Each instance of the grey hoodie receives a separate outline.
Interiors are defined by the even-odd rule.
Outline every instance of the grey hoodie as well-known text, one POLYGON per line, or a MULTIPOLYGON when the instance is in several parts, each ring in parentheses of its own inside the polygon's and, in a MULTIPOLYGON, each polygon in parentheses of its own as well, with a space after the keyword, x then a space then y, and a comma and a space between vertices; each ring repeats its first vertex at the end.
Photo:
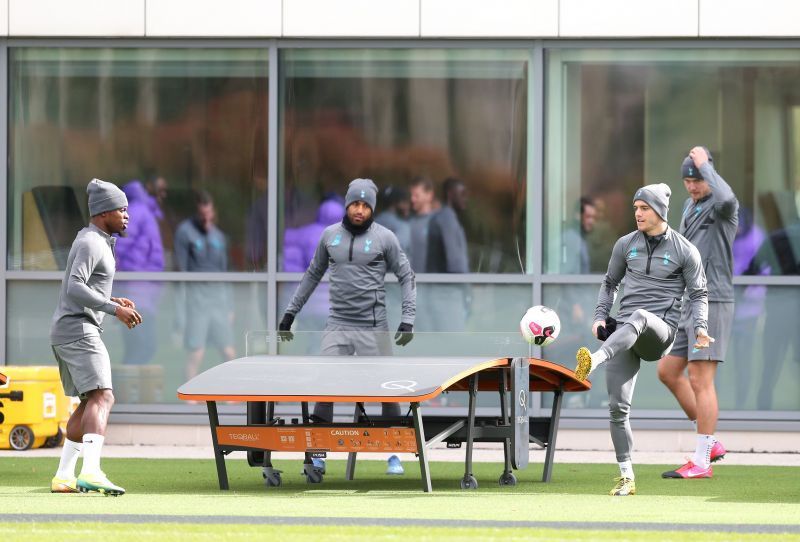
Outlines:
POLYGON ((734 302, 733 273, 733 256, 732 249, 738 226, 738 201, 730 186, 715 170, 709 161, 698 168, 711 189, 711 194, 696 203, 689 197, 684 204, 680 227, 680 233, 696 246, 701 254, 708 283, 708 296, 710 301, 727 302, 734 302))
POLYGON ((635 231, 624 236, 615 243, 607 272, 600 290, 595 315, 595 321, 604 320, 609 314, 621 280, 625 278, 624 291, 616 318, 623 323, 636 309, 644 309, 663 319, 671 328, 676 329, 680 318, 683 296, 686 291, 691 307, 695 330, 707 328, 707 295, 706 280, 697 248, 677 232, 668 227, 661 241, 651 248, 642 232, 635 231))
POLYGON ((324 230, 314 256, 286 310, 290 314, 295 315, 301 310, 328 269, 330 280, 330 310, 328 322, 333 324, 366 327, 385 326, 387 321, 385 302, 385 276, 388 270, 393 272, 399 280, 402 292, 402 309, 401 322, 413 325, 415 317, 416 297, 415 276, 396 236, 384 226, 374 222, 365 232, 357 235, 352 234, 340 223, 329 226, 324 230))

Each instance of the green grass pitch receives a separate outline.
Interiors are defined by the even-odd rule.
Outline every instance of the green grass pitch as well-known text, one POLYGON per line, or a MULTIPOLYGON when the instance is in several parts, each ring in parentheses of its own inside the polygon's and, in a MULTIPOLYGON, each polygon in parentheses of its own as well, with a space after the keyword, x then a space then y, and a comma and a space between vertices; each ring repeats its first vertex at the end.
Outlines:
POLYGON ((406 474, 401 477, 384 476, 385 462, 359 461, 354 482, 344 480, 344 461, 328 461, 328 472, 322 485, 306 485, 299 461, 275 460, 275 467, 283 470, 283 487, 265 489, 259 469, 248 467, 242 459, 227 460, 231 490, 219 491, 213 460, 103 459, 103 468, 112 480, 127 488, 128 495, 109 499, 96 494, 50 495, 49 482, 58 461, 54 458, 4 458, 0 453, 0 533, 7 540, 82 540, 100 533, 115 540, 172 540, 179 536, 194 540, 402 540, 657 540, 800 540, 800 467, 716 466, 713 480, 662 480, 660 474, 667 466, 637 465, 637 496, 625 498, 607 497, 617 465, 555 464, 552 483, 542 484, 539 464, 517 473, 519 480, 517 487, 501 487, 496 483, 503 466, 493 463, 476 464, 474 473, 480 484, 478 491, 462 491, 459 486, 463 463, 431 463, 433 494, 422 493, 416 462, 405 461, 406 474), (500 528, 469 523, 475 521, 557 522, 565 524, 500 528), (747 526, 789 526, 788 532, 750 533, 747 526), (294 524, 245 524, 251 519, 288 518, 294 524), (716 532, 675 531, 674 526, 713 526, 716 532), (224 518, 227 524, 195 523, 188 516, 224 518), (642 524, 648 528, 622 527, 602 526, 611 523, 642 524), (20 515, 43 515, 5 522, 2 518, 20 515), (380 518, 392 519, 396 524, 381 526, 380 518), (108 519, 121 515, 135 518, 130 521, 108 519), (578 528, 584 522, 592 523, 592 529, 578 528), (324 524, 337 517, 342 524, 324 524), (81 521, 70 521, 73 514, 81 515, 81 521))

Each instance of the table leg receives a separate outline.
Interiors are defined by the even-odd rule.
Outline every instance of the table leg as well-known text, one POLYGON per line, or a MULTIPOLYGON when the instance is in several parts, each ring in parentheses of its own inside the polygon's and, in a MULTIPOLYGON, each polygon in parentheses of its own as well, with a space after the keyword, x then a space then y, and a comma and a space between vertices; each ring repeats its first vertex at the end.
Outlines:
POLYGON ((216 403, 215 401, 207 401, 207 408, 209 417, 211 432, 213 446, 217 470, 220 489, 225 490, 229 489, 227 474, 225 463, 224 454, 218 443, 217 432, 217 428, 219 425, 219 420, 216 403))
POLYGON ((426 442, 419 402, 411 402, 413 420, 416 437, 417 451, 419 460, 421 477, 424 492, 432 492, 432 488, 428 463, 426 442))
MULTIPOLYGON (((353 480, 357 455, 357 452, 349 452, 346 465, 346 480, 353 480)), ((363 408, 363 403, 356 403, 355 408, 354 415, 353 419, 354 423, 358 423, 360 416, 361 409, 363 408)))
MULTIPOLYGON (((501 368, 499 381, 500 385, 500 400, 501 420, 511 431, 513 429, 508 408, 507 401, 508 373, 506 369, 501 368)), ((504 471, 500 479, 501 485, 504 480, 509 480, 513 476, 511 462, 511 436, 503 439, 504 459, 504 471)))
POLYGON ((461 483, 461 489, 477 489, 478 485, 476 480, 472 472, 474 431, 475 425, 475 412, 477 399, 478 385, 478 372, 470 376, 469 383, 469 400, 467 430, 465 468, 465 473, 461 483))
POLYGON ((542 482, 549 482, 551 478, 555 450, 556 448, 556 439, 560 418, 560 414, 563 396, 563 389, 555 389, 549 431, 544 468, 542 482))

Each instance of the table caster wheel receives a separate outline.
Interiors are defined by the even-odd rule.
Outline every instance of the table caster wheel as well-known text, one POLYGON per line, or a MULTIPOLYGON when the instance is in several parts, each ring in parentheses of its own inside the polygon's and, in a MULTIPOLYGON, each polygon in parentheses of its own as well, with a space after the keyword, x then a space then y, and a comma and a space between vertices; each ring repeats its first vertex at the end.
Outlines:
POLYGON ((281 471, 270 467, 264 467, 263 470, 262 475, 265 481, 265 485, 268 487, 280 487, 282 484, 281 471))
POLYGON ((306 483, 317 484, 323 482, 323 474, 321 470, 315 467, 310 463, 308 464, 304 464, 304 474, 306 478, 306 483))
POLYGON ((517 486, 517 479, 515 475, 511 472, 504 472, 500 477, 498 481, 500 486, 517 486))
POLYGON ((461 481, 461 489, 478 489, 478 483, 476 479, 473 475, 465 475, 461 481))

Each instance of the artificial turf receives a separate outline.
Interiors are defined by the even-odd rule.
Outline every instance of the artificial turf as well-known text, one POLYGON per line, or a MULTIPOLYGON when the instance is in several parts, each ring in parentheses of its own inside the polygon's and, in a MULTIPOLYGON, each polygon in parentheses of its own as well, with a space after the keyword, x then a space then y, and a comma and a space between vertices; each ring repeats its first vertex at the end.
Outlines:
MULTIPOLYGON (((328 472, 322 485, 306 485, 299 461, 275 461, 275 467, 284 471, 282 487, 265 489, 259 469, 248 467, 244 460, 227 460, 231 490, 219 491, 213 460, 133 459, 103 459, 103 468, 112 480, 128 489, 128 495, 109 499, 96 494, 59 495, 49 493, 49 482, 58 461, 53 458, 0 458, 0 514, 111 514, 144 516, 142 525, 108 524, 102 529, 113 529, 120 541, 146 531, 183 533, 209 540, 236 539, 243 531, 259 534, 295 532, 317 540, 359 539, 355 534, 371 533, 370 540, 397 537, 420 531, 413 539, 439 538, 447 538, 460 531, 460 539, 503 537, 504 541, 520 536, 531 539, 530 529, 492 529, 476 526, 467 530, 450 527, 397 526, 384 528, 373 525, 348 526, 314 525, 313 517, 340 518, 387 518, 419 520, 633 523, 664 526, 666 531, 638 533, 632 530, 574 530, 570 525, 545 538, 582 539, 632 539, 687 540, 692 533, 668 532, 673 525, 718 525, 720 533, 701 533, 704 540, 748 539, 749 533, 722 533, 727 527, 739 525, 789 525, 797 534, 800 523, 800 467, 716 466, 713 480, 662 480, 659 474, 671 466, 637 465, 637 496, 625 498, 608 497, 617 465, 577 464, 555 464, 551 483, 542 483, 538 464, 517 472, 519 483, 514 487, 501 487, 496 483, 502 466, 491 463, 475 464, 475 474, 481 487, 474 491, 461 491, 459 484, 464 465, 456 463, 431 463, 433 494, 422 493, 416 463, 405 462, 406 474, 401 477, 384 476, 385 462, 359 461, 354 482, 344 480, 344 461, 328 461, 328 472), (188 516, 309 517, 308 525, 175 525, 163 516, 188 516), (147 522, 146 516, 159 516, 159 524, 147 522)), ((22 523, 0 525, 0 533, 26 532, 25 540, 57 534, 61 541, 70 528, 60 523, 22 523)), ((782 534, 787 537, 800 540, 800 535, 782 534)))

